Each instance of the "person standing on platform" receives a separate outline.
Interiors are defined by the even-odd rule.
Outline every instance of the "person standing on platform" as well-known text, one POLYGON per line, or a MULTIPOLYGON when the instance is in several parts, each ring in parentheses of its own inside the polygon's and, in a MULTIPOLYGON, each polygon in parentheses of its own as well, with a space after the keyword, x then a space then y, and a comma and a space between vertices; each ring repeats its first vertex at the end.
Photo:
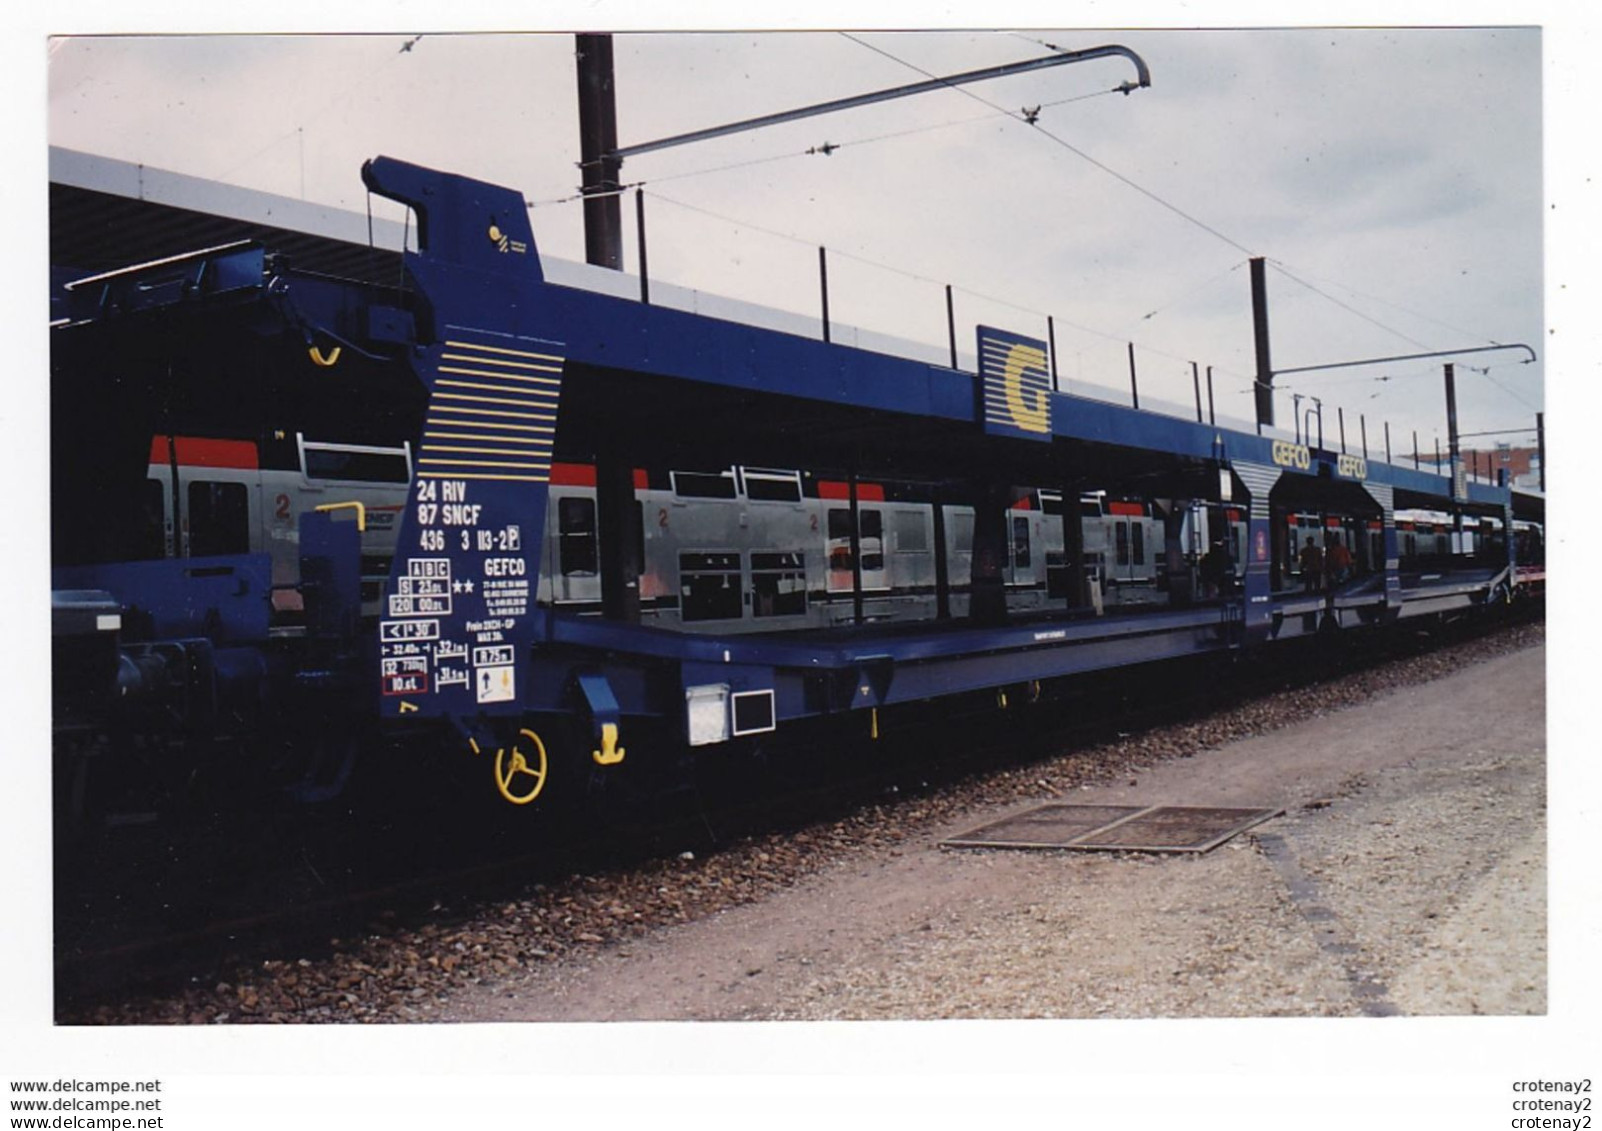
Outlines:
POLYGON ((1352 562, 1352 557, 1350 552, 1341 540, 1337 539, 1332 542, 1327 556, 1328 566, 1332 584, 1337 585, 1344 583, 1351 576, 1352 562))
POLYGON ((1320 590, 1323 584, 1324 558, 1322 550, 1317 546, 1313 537, 1309 535, 1299 555, 1298 560, 1305 591, 1312 592, 1320 590))

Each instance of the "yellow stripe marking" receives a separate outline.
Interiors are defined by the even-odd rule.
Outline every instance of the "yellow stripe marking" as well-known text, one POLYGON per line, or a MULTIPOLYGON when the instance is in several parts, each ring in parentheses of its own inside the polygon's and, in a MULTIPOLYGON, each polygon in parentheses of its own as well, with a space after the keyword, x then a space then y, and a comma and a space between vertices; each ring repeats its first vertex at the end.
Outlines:
POLYGON ((537 377, 504 373, 491 370, 474 369, 451 366, 438 366, 438 372, 459 375, 496 378, 503 379, 516 379, 560 387, 562 380, 558 377, 537 377))
MULTIPOLYGON (((555 415, 523 412, 516 413, 490 409, 469 408, 464 406, 437 406, 447 411, 462 412, 472 412, 487 416, 506 417, 523 420, 538 420, 554 423, 556 419, 555 415)), ((475 426, 492 427, 497 426, 493 421, 483 420, 476 420, 472 422, 475 426)), ((430 419, 427 423, 434 424, 434 420, 430 419)))
POLYGON ((451 452, 493 455, 502 455, 525 456, 536 454, 550 454, 546 452, 536 453, 514 449, 445 446, 443 445, 423 444, 420 450, 424 452, 451 452))
POLYGON ((563 372, 561 365, 551 365, 540 363, 507 361, 496 358, 465 354, 442 353, 441 360, 458 361, 532 370, 542 372, 559 373, 563 372))
POLYGON ((431 417, 425 423, 430 427, 478 427, 530 432, 554 433, 555 429, 549 425, 525 425, 509 424, 485 420, 456 420, 431 417))
POLYGON ((443 465, 469 467, 501 467, 527 469, 549 469, 549 463, 519 463, 500 461, 484 461, 449 459, 418 459, 419 464, 443 465))
MULTIPOLYGON (((532 444, 550 444, 550 439, 543 437, 527 437, 473 434, 465 434, 425 431, 423 435, 425 439, 448 440, 474 440, 503 443, 532 444)), ((545 431, 554 433, 554 429, 547 428, 545 431)))
MULTIPOLYGON (((443 398, 481 403, 521 406, 529 403, 509 399, 477 396, 466 394, 436 392, 435 399, 443 398)), ((542 415, 535 413, 500 413, 496 415, 511 416, 525 416, 529 419, 554 421, 556 417, 542 415)), ((490 413, 495 410, 455 408, 455 411, 469 411, 490 413)))
POLYGON ((528 482, 545 483, 549 482, 549 475, 534 475, 526 476, 485 473, 425 472, 419 472, 419 478, 440 478, 528 482))
POLYGON ((459 369, 455 367, 441 367, 440 372, 460 376, 473 376, 488 377, 500 381, 520 382, 544 386, 554 386, 550 388, 541 388, 531 391, 543 395, 559 396, 562 378, 549 378, 532 376, 523 374, 488 371, 459 369))
POLYGON ((435 383, 440 386, 475 389, 505 393, 518 396, 546 398, 544 400, 530 403, 538 403, 542 407, 554 407, 553 402, 560 400, 560 390, 530 389, 514 386, 463 381, 441 378, 435 383))
POLYGON ((537 358, 561 363, 566 360, 562 356, 536 352, 517 350, 505 347, 499 347, 470 342, 447 339, 444 345, 456 348, 471 349, 522 357, 537 358))

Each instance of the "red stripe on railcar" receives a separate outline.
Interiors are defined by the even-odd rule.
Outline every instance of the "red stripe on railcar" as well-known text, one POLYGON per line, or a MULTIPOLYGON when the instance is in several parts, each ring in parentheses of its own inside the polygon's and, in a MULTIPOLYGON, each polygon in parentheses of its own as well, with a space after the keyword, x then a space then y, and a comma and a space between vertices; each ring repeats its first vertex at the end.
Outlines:
MULTIPOLYGON (((850 496, 850 486, 847 482, 819 480, 817 484, 818 497, 825 500, 848 501, 850 496)), ((857 488, 858 502, 885 502, 884 486, 878 484, 860 483, 857 488)))
MULTIPOLYGON (((581 487, 597 487, 597 473, 594 465, 576 463, 552 462, 549 481, 552 486, 581 487)), ((633 487, 635 491, 646 491, 649 487, 649 478, 645 469, 635 467, 632 474, 633 487)))
MULTIPOLYGON (((257 445, 249 441, 177 436, 172 438, 178 464, 182 466, 255 470, 259 468, 257 445)), ((149 462, 153 464, 168 464, 170 459, 168 436, 158 435, 152 438, 149 462)))

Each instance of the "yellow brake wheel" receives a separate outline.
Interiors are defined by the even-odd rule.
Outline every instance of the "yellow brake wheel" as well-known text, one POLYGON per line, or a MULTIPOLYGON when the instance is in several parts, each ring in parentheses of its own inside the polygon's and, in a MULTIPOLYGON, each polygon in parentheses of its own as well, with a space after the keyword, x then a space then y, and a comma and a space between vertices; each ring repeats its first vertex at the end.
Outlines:
POLYGON ((503 798, 514 805, 525 805, 535 800, 543 789, 548 773, 548 757, 543 743, 535 732, 524 727, 520 732, 521 740, 508 751, 504 747, 497 750, 494 768, 496 786, 503 798), (531 749, 525 754, 521 739, 526 739, 531 749))

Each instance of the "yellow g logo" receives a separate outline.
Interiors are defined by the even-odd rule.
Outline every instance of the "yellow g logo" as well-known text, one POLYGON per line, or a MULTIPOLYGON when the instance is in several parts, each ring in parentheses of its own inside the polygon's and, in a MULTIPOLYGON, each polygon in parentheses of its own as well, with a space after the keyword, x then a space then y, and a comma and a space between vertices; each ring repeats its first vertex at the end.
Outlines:
POLYGON ((1035 347, 1015 343, 1008 351, 1001 376, 1006 406, 1014 424, 1022 431, 1044 434, 1048 431, 1048 413, 1049 391, 1041 386, 1025 387, 1024 376, 1031 370, 1038 372, 1044 370, 1046 361, 1044 353, 1035 347))

